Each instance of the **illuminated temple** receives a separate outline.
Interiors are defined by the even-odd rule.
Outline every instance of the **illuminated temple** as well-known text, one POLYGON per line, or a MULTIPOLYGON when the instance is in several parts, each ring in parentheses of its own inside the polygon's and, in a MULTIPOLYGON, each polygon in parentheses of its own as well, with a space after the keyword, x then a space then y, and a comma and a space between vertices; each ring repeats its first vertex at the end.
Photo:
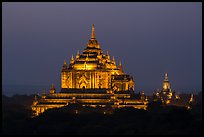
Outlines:
POLYGON ((156 97, 161 100, 163 100, 161 101, 165 104, 169 104, 173 97, 179 98, 179 96, 174 93, 176 92, 172 92, 169 80, 168 79, 168 75, 169 74, 165 73, 165 77, 163 83, 163 87, 161 91, 157 91, 156 93, 156 97))
POLYGON ((44 93, 40 97, 36 97, 33 103, 32 108, 35 117, 36 116, 48 109, 62 107, 70 104, 71 103, 77 103, 83 106, 98 107, 96 106, 103 107, 109 106, 113 108, 128 107, 133 107, 139 109, 146 109, 148 101, 144 93, 137 97, 134 91, 134 82, 133 77, 127 74, 123 70, 121 61, 117 66, 114 57, 111 58, 108 52, 104 53, 101 48, 100 45, 95 36, 95 29, 93 24, 92 27, 91 37, 88 42, 86 47, 80 55, 79 51, 78 51, 75 58, 72 56, 68 65, 64 60, 61 72, 61 91, 58 93, 56 92, 53 84, 48 94, 44 93))
POLYGON ((188 96, 187 97, 183 95, 182 96, 178 94, 174 91, 172 91, 169 80, 168 79, 168 75, 169 74, 165 73, 164 81, 163 82, 163 86, 162 90, 159 90, 154 93, 153 94, 153 100, 155 101, 159 101, 159 100, 163 102, 161 103, 165 105, 178 106, 183 106, 188 108, 189 110, 193 101, 193 94, 191 94, 188 96))

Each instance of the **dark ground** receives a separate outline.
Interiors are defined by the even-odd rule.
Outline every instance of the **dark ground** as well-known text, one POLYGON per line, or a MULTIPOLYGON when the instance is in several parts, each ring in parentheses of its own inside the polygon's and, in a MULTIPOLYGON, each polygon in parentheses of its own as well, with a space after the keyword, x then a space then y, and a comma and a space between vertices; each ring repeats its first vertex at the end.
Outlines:
POLYGON ((181 107, 162 107, 155 104, 150 103, 148 111, 143 110, 139 110, 131 108, 127 108, 119 109, 112 111, 108 108, 104 109, 98 108, 81 107, 77 104, 58 109, 52 109, 47 111, 40 116, 34 118, 30 118, 31 114, 31 109, 30 107, 34 98, 33 94, 29 96, 25 95, 17 95, 10 97, 2 95, 2 112, 3 117, 2 126, 2 134, 11 134, 15 135, 28 134, 67 134, 80 135, 88 134, 117 135, 174 135, 202 135, 202 97, 193 104, 193 108, 191 110, 187 110, 181 107), (78 114, 75 113, 75 110, 78 110, 78 114), (102 114, 105 110, 107 114, 102 114))

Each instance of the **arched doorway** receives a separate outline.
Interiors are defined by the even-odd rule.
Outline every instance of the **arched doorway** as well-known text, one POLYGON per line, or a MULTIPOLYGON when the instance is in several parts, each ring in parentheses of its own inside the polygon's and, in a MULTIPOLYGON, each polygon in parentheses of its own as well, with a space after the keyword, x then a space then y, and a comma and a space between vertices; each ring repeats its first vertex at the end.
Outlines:
POLYGON ((80 86, 81 89, 85 89, 86 88, 86 84, 85 83, 81 83, 80 86))
POLYGON ((82 90, 85 90, 85 86, 84 87, 83 85, 82 90))

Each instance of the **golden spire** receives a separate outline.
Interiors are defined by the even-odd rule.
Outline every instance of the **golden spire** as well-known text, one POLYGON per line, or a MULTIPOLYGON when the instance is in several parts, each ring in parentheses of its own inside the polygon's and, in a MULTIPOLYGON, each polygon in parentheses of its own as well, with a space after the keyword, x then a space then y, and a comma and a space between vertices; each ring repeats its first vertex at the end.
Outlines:
POLYGON ((78 50, 76 55, 76 59, 80 58, 79 57, 79 50, 78 50))
POLYGON ((168 75, 169 74, 165 73, 165 81, 168 81, 168 75))
POLYGON ((106 51, 106 55, 109 55, 108 50, 106 51))
POLYGON ((50 90, 51 95, 52 94, 55 93, 55 90, 53 82, 50 90))
POLYGON ((112 58, 112 63, 117 64, 115 62, 114 55, 112 58))
POLYGON ((85 60, 88 61, 89 60, 88 56, 89 56, 87 53, 86 58, 85 60))
POLYGON ((67 65, 65 59, 63 65, 67 65))
POLYGON ((85 60, 84 64, 84 68, 85 70, 87 65, 85 60))
POLYGON ((74 59, 73 54, 70 61, 70 64, 73 64, 74 63, 74 59))
POLYGON ((92 26, 92 30, 91 39, 95 39, 95 32, 94 23, 92 26))
POLYGON ((95 28, 93 23, 92 27, 91 38, 88 42, 87 45, 87 47, 91 47, 100 48, 100 46, 97 40, 96 41, 95 32, 95 28))
POLYGON ((41 97, 44 99, 46 98, 46 91, 44 90, 43 89, 41 97))
POLYGON ((191 93, 190 100, 189 101, 190 103, 193 102, 193 93, 191 93))
POLYGON ((107 49, 106 55, 109 61, 110 61, 110 58, 108 50, 107 49))
POLYGON ((36 93, 35 95, 34 98, 35 96, 34 100, 37 101, 38 97, 36 93))
POLYGON ((122 64, 120 60, 119 62, 119 69, 122 73, 123 71, 122 64))
POLYGON ((51 89, 55 89, 54 86, 53 82, 51 88, 51 89))
POLYGON ((171 91, 170 84, 168 79, 168 75, 169 74, 165 73, 165 78, 163 84, 163 89, 164 91, 169 90, 171 91))
POLYGON ((115 61, 114 56, 112 57, 112 61, 115 61))
POLYGON ((73 53, 71 59, 72 60, 74 60, 73 53))
POLYGON ((119 62, 119 68, 121 66, 122 68, 122 64, 120 60, 119 62))
POLYGON ((67 69, 67 65, 65 59, 63 65, 63 70, 66 70, 67 69))

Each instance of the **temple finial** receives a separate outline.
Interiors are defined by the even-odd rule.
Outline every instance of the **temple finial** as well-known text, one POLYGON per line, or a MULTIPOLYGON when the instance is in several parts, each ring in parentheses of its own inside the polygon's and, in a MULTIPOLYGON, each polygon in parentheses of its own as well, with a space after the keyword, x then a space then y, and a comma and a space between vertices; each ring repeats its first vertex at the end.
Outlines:
POLYGON ((55 89, 54 86, 54 84, 52 82, 51 89, 55 89))
POLYGON ((107 49, 106 54, 108 57, 109 55, 109 53, 107 49))
POLYGON ((116 63, 113 55, 112 60, 112 62, 115 66, 116 63))
POLYGON ((74 59, 73 54, 70 61, 70 64, 73 64, 74 63, 74 59))
POLYGON ((91 39, 95 39, 95 28, 93 23, 92 28, 92 30, 91 39))
POLYGON ((123 67, 122 66, 122 64, 120 60, 119 62, 119 66, 123 67))
POLYGON ((112 61, 115 61, 114 56, 112 57, 112 61))
POLYGON ((123 74, 123 70, 121 61, 119 61, 119 69, 123 74))
POLYGON ((165 73, 165 80, 168 80, 168 73, 165 73))
POLYGON ((63 65, 66 65, 66 61, 65 59, 63 65))
POLYGON ((78 50, 76 55, 76 59, 78 59, 80 55, 79 52, 79 50, 78 50))
POLYGON ((50 94, 54 94, 55 92, 54 84, 52 83, 51 89, 50 90, 50 94))
POLYGON ((66 70, 67 69, 67 65, 65 59, 63 65, 63 70, 66 70))

